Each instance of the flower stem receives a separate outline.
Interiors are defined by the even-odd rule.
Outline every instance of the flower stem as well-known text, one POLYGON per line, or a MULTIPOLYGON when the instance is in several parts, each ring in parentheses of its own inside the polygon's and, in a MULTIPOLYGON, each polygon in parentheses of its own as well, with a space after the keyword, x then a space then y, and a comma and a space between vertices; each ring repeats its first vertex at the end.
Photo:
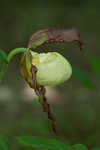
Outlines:
POLYGON ((16 48, 14 49, 9 53, 7 59, 9 64, 10 61, 13 57, 14 56, 19 53, 25 52, 26 50, 26 48, 16 48))

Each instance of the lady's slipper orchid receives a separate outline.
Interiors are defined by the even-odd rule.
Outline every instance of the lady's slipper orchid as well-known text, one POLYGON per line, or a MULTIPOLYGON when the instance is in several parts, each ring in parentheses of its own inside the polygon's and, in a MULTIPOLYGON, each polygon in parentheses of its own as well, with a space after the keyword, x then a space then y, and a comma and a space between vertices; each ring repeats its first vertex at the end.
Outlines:
POLYGON ((49 43, 60 42, 71 42, 76 41, 80 47, 81 50, 81 45, 80 36, 79 32, 75 29, 60 31, 62 30, 52 29, 46 29, 37 32, 31 36, 28 47, 21 59, 21 71, 23 76, 30 86, 30 87, 34 89, 36 93, 39 97, 39 100, 43 107, 43 110, 48 113, 48 118, 52 120, 52 127, 55 132, 56 132, 55 118, 54 117, 51 113, 50 107, 48 103, 47 102, 45 95, 45 90, 44 86, 53 86, 58 85, 68 80, 71 76, 72 72, 72 68, 70 64, 66 58, 65 58, 60 54, 56 52, 40 53, 35 52, 34 50, 38 47, 49 43))

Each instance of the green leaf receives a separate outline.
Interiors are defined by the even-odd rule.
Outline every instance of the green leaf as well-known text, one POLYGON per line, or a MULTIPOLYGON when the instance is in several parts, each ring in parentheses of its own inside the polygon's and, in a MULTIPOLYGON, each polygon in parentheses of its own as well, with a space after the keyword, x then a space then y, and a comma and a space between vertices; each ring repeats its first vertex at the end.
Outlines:
POLYGON ((99 57, 95 55, 93 55, 90 63, 92 70, 98 74, 100 77, 100 57, 99 57))
POLYGON ((91 149, 92 150, 100 150, 100 147, 95 148, 91 149))
POLYGON ((88 77, 90 76, 86 73, 82 71, 77 67, 73 66, 72 69, 73 67, 72 71, 73 69, 73 75, 81 81, 84 86, 88 88, 93 89, 96 87, 92 79, 90 78, 92 77, 88 77))
POLYGON ((4 75, 7 69, 7 65, 8 64, 4 63, 1 65, 0 72, 0 77, 1 79, 4 75))
POLYGON ((37 148, 42 148, 44 150, 72 150, 71 147, 66 144, 55 139, 43 138, 44 137, 29 136, 20 136, 16 137, 17 141, 22 145, 25 146, 29 146, 37 148))
POLYGON ((0 135, 0 150, 10 150, 10 145, 8 141, 8 137, 6 136, 0 135))
POLYGON ((73 150, 88 150, 88 149, 85 145, 81 144, 77 144, 72 146, 73 150))
POLYGON ((6 53, 2 50, 0 48, 0 61, 3 62, 8 63, 7 58, 7 57, 6 53))

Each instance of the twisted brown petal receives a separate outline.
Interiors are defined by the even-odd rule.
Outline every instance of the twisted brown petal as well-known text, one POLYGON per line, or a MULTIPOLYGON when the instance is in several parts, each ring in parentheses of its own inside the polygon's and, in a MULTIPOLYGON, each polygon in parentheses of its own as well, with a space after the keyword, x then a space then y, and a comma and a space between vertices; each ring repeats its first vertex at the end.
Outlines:
POLYGON ((33 64, 31 69, 32 73, 32 77, 34 82, 34 89, 36 93, 39 98, 39 101, 42 105, 44 113, 45 111, 48 115, 48 117, 52 122, 52 128, 55 133, 56 133, 56 122, 55 118, 51 112, 50 105, 49 105, 45 96, 46 91, 44 86, 38 85, 36 81, 36 75, 37 69, 33 64))

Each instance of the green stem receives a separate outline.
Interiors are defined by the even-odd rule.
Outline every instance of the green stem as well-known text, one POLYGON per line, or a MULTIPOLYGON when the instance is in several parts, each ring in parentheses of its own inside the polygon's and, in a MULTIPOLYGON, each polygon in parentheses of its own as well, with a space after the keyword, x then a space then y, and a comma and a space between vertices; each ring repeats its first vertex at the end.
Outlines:
MULTIPOLYGON (((19 53, 26 52, 27 49, 25 48, 16 48, 14 49, 10 52, 5 60, 7 61, 3 63, 1 68, 3 69, 0 71, 0 79, 3 77, 7 70, 8 63, 10 62, 10 61, 15 55, 19 53)), ((3 57, 4 55, 2 52, 3 57)), ((5 56, 6 56, 6 55, 5 54, 5 56)), ((4 57, 4 58, 5 58, 6 57, 4 57)))
POLYGON ((7 59, 9 64, 10 61, 13 57, 14 56, 19 53, 25 52, 26 50, 26 48, 16 48, 14 49, 9 53, 7 59))

